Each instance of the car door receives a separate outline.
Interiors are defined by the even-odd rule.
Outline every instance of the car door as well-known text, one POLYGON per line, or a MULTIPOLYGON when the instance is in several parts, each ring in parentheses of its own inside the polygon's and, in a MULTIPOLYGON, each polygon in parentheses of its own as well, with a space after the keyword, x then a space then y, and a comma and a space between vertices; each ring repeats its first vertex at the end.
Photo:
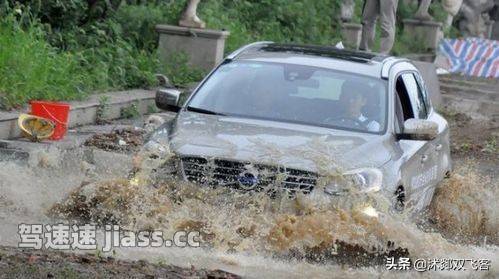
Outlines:
POLYGON ((450 169, 450 154, 449 131, 448 123, 445 119, 434 111, 429 96, 428 90, 422 77, 419 73, 414 73, 418 84, 419 90, 418 94, 419 102, 423 103, 426 108, 427 115, 426 119, 435 123, 438 125, 438 135, 432 142, 432 147, 431 154, 433 162, 437 165, 437 178, 434 182, 435 185, 444 178, 446 174, 450 169))
MULTIPOLYGON (((405 207, 412 208, 418 210, 422 208, 421 198, 425 189, 428 184, 426 180, 429 176, 428 172, 431 172, 432 161, 431 154, 432 143, 428 141, 403 139, 396 140, 397 148, 401 150, 403 155, 400 161, 399 170, 401 183, 405 193, 405 207)), ((405 121, 412 118, 419 118, 424 117, 422 108, 417 102, 418 85, 414 73, 416 72, 415 68, 410 68, 411 65, 399 65, 399 70, 392 75, 393 79, 395 100, 394 112, 395 116, 394 120, 394 130, 395 134, 399 134, 403 132, 403 126, 405 121)))

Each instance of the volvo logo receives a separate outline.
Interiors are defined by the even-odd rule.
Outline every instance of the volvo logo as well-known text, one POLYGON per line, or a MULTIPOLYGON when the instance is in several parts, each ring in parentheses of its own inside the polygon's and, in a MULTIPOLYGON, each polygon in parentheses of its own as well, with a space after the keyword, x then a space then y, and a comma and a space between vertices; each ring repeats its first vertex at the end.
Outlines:
POLYGON ((238 175, 238 180, 239 186, 245 190, 250 190, 254 189, 257 184, 259 183, 258 174, 256 171, 247 170, 238 175))

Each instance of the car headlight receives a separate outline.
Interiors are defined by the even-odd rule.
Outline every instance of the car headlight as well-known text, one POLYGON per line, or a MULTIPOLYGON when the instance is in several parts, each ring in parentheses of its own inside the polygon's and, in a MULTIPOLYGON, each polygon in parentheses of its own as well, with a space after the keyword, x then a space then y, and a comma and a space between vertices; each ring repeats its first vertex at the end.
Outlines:
POLYGON ((327 194, 336 196, 345 194, 351 190, 349 189, 356 189, 360 191, 365 193, 370 192, 376 192, 381 189, 383 173, 379 169, 375 168, 363 168, 346 172, 341 176, 338 177, 331 182, 324 188, 324 192, 327 194))

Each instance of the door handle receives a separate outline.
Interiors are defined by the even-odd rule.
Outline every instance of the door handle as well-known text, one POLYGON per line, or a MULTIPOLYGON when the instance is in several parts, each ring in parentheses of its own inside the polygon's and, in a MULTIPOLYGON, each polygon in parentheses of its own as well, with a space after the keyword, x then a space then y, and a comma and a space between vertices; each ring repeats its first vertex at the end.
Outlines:
POLYGON ((429 156, 425 154, 421 156, 421 163, 423 163, 427 161, 429 157, 427 157, 429 156))
POLYGON ((436 145, 435 149, 436 151, 440 151, 443 147, 444 146, 440 143, 436 145))

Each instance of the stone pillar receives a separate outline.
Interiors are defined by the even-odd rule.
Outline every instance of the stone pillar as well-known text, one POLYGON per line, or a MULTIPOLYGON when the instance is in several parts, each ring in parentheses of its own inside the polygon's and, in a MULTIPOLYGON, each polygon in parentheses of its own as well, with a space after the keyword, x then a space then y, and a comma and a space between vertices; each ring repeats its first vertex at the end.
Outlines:
POLYGON ((341 28, 342 37, 344 45, 348 48, 357 50, 359 47, 361 39, 362 31, 362 26, 361 24, 351 23, 343 22, 341 28))
POLYGON ((423 21, 415 19, 403 19, 404 29, 404 33, 406 34, 415 41, 419 42, 423 45, 426 50, 435 50, 438 48, 438 44, 443 35, 442 30, 442 23, 433 21, 423 21))
POLYGON ((204 29, 193 28, 165 25, 157 25, 156 30, 159 34, 159 48, 158 46, 159 57, 161 61, 167 61, 171 55, 181 52, 186 53, 189 57, 189 63, 194 66, 207 70, 210 70, 223 60, 224 53, 225 39, 231 34, 227 31, 204 29))

